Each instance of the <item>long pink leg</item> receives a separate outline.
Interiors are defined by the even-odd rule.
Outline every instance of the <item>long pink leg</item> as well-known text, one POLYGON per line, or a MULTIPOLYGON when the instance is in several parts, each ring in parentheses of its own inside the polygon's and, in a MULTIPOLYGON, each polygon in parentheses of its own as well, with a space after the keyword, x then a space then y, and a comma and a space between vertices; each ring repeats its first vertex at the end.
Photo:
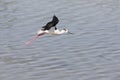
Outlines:
POLYGON ((37 35, 30 40, 25 43, 27 45, 31 44, 31 43, 41 36, 45 34, 46 33, 42 33, 38 35, 37 35))

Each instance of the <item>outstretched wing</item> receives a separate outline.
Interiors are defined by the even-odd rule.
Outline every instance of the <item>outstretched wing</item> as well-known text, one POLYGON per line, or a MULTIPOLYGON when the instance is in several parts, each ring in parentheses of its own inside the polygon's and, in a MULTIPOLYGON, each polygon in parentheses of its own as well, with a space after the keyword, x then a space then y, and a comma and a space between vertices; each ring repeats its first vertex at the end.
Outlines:
POLYGON ((55 25, 56 27, 56 23, 57 25, 59 21, 57 17, 54 15, 53 18, 52 22, 54 27, 55 25))
POLYGON ((57 29, 56 26, 57 25, 59 21, 57 17, 54 15, 52 21, 48 22, 45 26, 42 27, 42 30, 48 30, 52 28, 52 27, 56 27, 54 28, 57 29))

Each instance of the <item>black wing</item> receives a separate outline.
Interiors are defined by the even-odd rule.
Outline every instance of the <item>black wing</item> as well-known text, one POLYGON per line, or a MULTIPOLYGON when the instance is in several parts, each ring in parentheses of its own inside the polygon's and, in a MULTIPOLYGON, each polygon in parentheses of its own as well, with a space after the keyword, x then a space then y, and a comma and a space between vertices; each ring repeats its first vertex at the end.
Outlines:
POLYGON ((50 27, 55 27, 55 29, 57 29, 56 26, 57 25, 59 21, 57 17, 54 15, 52 21, 48 22, 46 25, 42 27, 42 30, 48 30, 52 28, 50 27))

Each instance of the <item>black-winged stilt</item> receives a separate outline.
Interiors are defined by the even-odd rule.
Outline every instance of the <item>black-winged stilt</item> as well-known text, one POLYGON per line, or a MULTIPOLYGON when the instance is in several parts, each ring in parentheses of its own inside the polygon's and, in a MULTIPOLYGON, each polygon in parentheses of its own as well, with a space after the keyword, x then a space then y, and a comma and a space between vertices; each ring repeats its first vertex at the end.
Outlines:
POLYGON ((38 31, 36 36, 27 42, 25 43, 28 45, 33 41, 40 37, 41 36, 45 34, 57 35, 67 33, 73 34, 72 33, 68 31, 69 30, 65 28, 61 30, 57 29, 56 25, 58 24, 59 20, 54 14, 52 21, 49 22, 38 31))

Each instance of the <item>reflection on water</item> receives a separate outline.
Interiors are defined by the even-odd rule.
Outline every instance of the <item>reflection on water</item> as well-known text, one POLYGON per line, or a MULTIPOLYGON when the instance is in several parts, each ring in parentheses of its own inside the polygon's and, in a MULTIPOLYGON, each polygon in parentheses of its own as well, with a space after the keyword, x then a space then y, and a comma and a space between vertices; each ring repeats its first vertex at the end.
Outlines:
POLYGON ((120 0, 86 0, 82 1, 76 0, 62 0, 58 1, 54 0, 0 0, 0 79, 3 80, 16 80, 14 79, 21 80, 119 80, 120 78, 120 60, 119 62, 120 54, 119 56, 120 48, 120 43, 119 39, 120 31, 120 15, 119 17, 120 11, 119 9, 120 5, 120 0), (36 33, 46 22, 50 21, 54 14, 56 14, 60 20, 60 21, 57 27, 61 29, 65 27, 75 34, 69 35, 51 36, 47 35, 43 36, 28 46, 24 44, 27 40, 31 39, 36 33))

